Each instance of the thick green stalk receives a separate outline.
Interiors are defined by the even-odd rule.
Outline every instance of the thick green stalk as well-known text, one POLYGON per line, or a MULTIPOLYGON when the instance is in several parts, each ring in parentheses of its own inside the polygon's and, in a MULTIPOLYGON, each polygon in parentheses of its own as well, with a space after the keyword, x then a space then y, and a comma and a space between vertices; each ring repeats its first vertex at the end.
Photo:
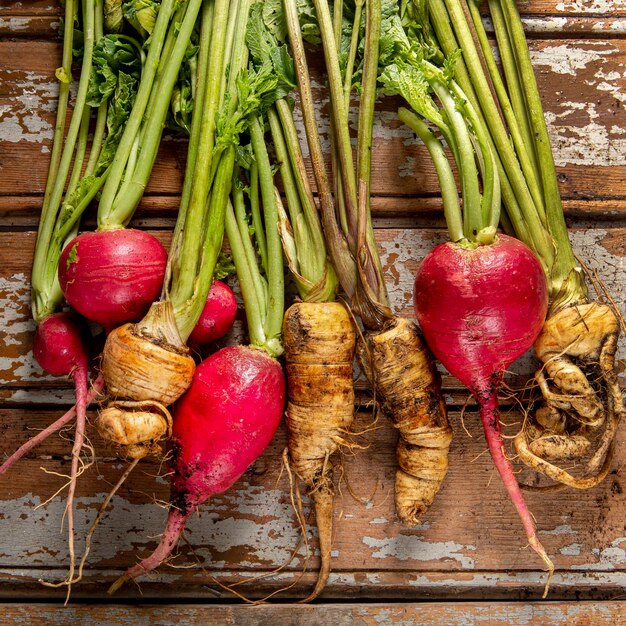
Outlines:
MULTIPOLYGON (((583 274, 575 258, 569 238, 561 201, 555 164, 540 97, 532 64, 519 14, 513 0, 501 0, 520 76, 525 89, 525 98, 535 140, 541 174, 546 205, 548 228, 556 247, 556 253, 548 275, 551 294, 551 308, 555 309, 572 302, 583 302, 587 300, 587 290, 583 274)), ((543 257, 547 265, 550 259, 543 257)))
POLYGON ((249 194, 252 223, 255 230, 255 237, 257 246, 261 260, 263 270, 267 275, 268 269, 268 257, 267 246, 261 213, 259 195, 259 180, 258 167, 256 163, 252 163, 249 175, 250 175, 248 195, 249 194))
MULTIPOLYGON (((507 82, 506 87, 501 77, 477 7, 473 2, 469 2, 472 20, 486 65, 503 115, 508 127, 519 161, 523 173, 536 208, 545 224, 545 210, 543 194, 540 185, 540 176, 533 146, 532 134, 528 126, 526 113, 519 107, 523 106, 523 95, 519 92, 520 87, 516 68, 510 66, 510 47, 504 44, 502 26, 495 15, 494 24, 498 38, 500 55, 507 82)), ((497 0, 494 4, 500 5, 501 0, 497 0)))
POLYGON ((347 237, 349 246, 353 250, 356 243, 357 221, 357 202, 356 179, 354 168, 351 141, 349 131, 348 106, 344 98, 337 48, 335 44, 332 22, 327 0, 313 0, 319 23, 330 95, 334 143, 336 144, 348 227, 347 237))
MULTIPOLYGON (((285 128, 281 127, 281 119, 275 110, 271 109, 267 112, 277 159, 280 164, 281 177, 295 239, 301 275, 314 284, 321 280, 325 273, 326 259, 326 249, 320 222, 306 176, 306 172, 303 172, 304 165, 293 119, 289 113, 285 128)), ((282 101, 288 109, 288 103, 282 101)))
MULTIPOLYGON (((205 2, 202 6, 202 12, 200 32, 200 39, 198 43, 197 81, 194 90, 193 114, 191 118, 191 130, 189 134, 189 144, 185 169, 195 173, 196 163, 202 130, 204 103, 206 92, 206 84, 208 79, 209 53, 213 30, 213 2, 205 2)), ((173 257, 177 256, 175 251, 179 249, 182 240, 186 219, 194 183, 194 176, 185 176, 181 194, 171 247, 173 257)), ((169 288, 169 282, 178 282, 178 263, 169 263, 169 270, 176 272, 164 281, 163 285, 165 293, 169 288)))
MULTIPOLYGON (((33 318, 38 322, 54 310, 62 298, 62 294, 56 278, 56 267, 49 267, 49 248, 57 215, 61 202, 83 116, 91 67, 94 42, 94 7, 92 3, 86 2, 83 10, 84 51, 83 62, 75 104, 58 167, 54 168, 52 163, 50 171, 54 171, 54 179, 48 202, 44 199, 44 204, 35 253, 32 273, 33 307, 33 318)), ((61 138, 55 133, 55 143, 61 138)), ((66 72, 66 78, 70 76, 66 72)))
POLYGON ((251 344, 261 347, 265 345, 265 333, 263 325, 263 317, 261 308, 259 304, 251 269, 246 260, 242 236, 238 228, 232 205, 228 203, 225 220, 225 228, 233 259, 235 264, 245 309, 249 335, 251 344))
MULTIPOLYGON (((354 65, 358 48, 360 25, 362 12, 362 8, 364 0, 355 0, 355 14, 354 18, 349 51, 344 74, 344 97, 347 107, 349 108, 352 89, 352 82, 354 69, 354 65)), ((338 50, 341 44, 337 44, 338 50)), ((380 18, 380 10, 378 14, 380 18)), ((342 4, 338 2, 335 4, 342 4)))
POLYGON ((268 341, 277 340, 281 337, 284 309, 284 274, 282 248, 278 227, 278 212, 276 204, 272 171, 262 126, 257 116, 250 119, 250 133, 252 147, 258 167, 266 235, 268 258, 268 304, 267 315, 264 322, 265 333, 268 341))
POLYGON ((438 178, 443 200, 444 214, 451 241, 458 242, 464 239, 461 211, 456 183, 452 169, 442 144, 418 115, 401 106, 398 112, 399 119, 408 126, 417 134, 428 150, 433 161, 438 178))
POLYGON ((195 158, 195 169, 186 171, 186 177, 191 177, 193 181, 189 206, 185 215, 181 245, 174 260, 170 260, 170 264, 178 266, 178 271, 172 273, 176 280, 171 287, 171 301, 176 309, 181 309, 194 292, 199 258, 204 236, 205 208, 210 187, 210 176, 215 138, 216 117, 220 99, 220 87, 225 69, 225 61, 224 57, 228 25, 229 5, 228 0, 216 0, 214 9, 210 52, 200 135, 195 158))
POLYGON ((313 170, 316 181, 326 241, 333 264, 340 282, 348 297, 353 298, 356 288, 356 265, 341 231, 337 225, 332 194, 325 167, 310 85, 310 80, 300 28, 295 0, 284 0, 285 12, 300 94, 300 102, 313 170))
POLYGON ((484 226, 482 217, 480 189, 473 147, 467 126, 462 114, 457 110, 455 101, 449 93, 447 87, 434 80, 433 88, 440 100, 448 118, 450 130, 455 136, 459 153, 458 167, 461 184, 463 203, 463 228, 465 236, 470 242, 476 242, 478 233, 484 226))
MULTIPOLYGON (((196 23, 202 0, 189 0, 173 49, 165 64, 161 80, 155 82, 158 99, 154 104, 150 117, 146 119, 142 131, 143 137, 140 141, 139 154, 130 179, 123 184, 106 219, 100 221, 100 226, 106 228, 116 228, 127 224, 143 195, 153 168, 170 104, 171 93, 178 78, 179 70, 196 23)), ((177 24, 173 23, 172 28, 176 28, 177 24)))
MULTIPOLYGON (((254 246, 250 237, 242 236, 241 240, 247 265, 250 267, 258 306, 260 311, 266 311, 268 306, 268 287, 266 279, 262 276, 258 268, 254 246)), ((240 233, 245 233, 249 231, 249 225, 247 220, 243 189, 239 180, 239 173, 237 170, 233 179, 237 182, 233 185, 232 196, 235 216, 237 223, 237 227, 240 233)), ((264 232, 263 224, 259 224, 255 229, 255 237, 264 232)))
POLYGON ((98 210, 98 223, 101 228, 109 222, 109 215, 113 209, 114 202, 125 172, 126 166, 142 124, 145 112, 148 105, 155 77, 161 61, 161 55, 171 17, 177 0, 163 0, 160 5, 154 29, 150 37, 149 50, 144 65, 137 95, 114 159, 111 170, 103 189, 98 210))
POLYGON ((206 220, 205 236, 200 254, 201 262, 200 267, 196 274, 195 287, 193 294, 188 300, 182 303, 174 303, 174 311, 177 324, 182 339, 186 342, 197 322, 205 305, 216 263, 223 243, 224 223, 229 194, 231 189, 232 175, 235 159, 235 147, 229 146, 223 153, 217 170, 211 195, 206 220))
POLYGON ((359 107, 357 150, 357 183, 359 187, 358 205, 361 209, 358 221, 358 231, 365 235, 365 250, 359 250, 359 256, 363 253, 367 253, 367 263, 362 267, 363 277, 367 280, 369 293, 377 298, 377 303, 388 308, 389 304, 382 267, 372 225, 370 200, 371 188, 371 161, 375 104, 377 95, 378 66, 381 23, 381 0, 368 0, 366 10, 365 50, 363 65, 362 88, 359 107), (366 224, 360 223, 361 213, 365 213, 366 224))
POLYGON ((520 237, 534 249, 542 251, 541 258, 548 258, 552 253, 552 245, 541 222, 508 135, 501 118, 499 110, 494 100, 471 35, 469 26, 459 0, 431 0, 430 6, 437 37, 446 55, 450 55, 461 46, 468 76, 456 75, 460 85, 476 109, 481 111, 487 125, 502 167, 500 177, 505 205, 520 237), (453 26, 456 38, 449 27, 450 21, 453 26))

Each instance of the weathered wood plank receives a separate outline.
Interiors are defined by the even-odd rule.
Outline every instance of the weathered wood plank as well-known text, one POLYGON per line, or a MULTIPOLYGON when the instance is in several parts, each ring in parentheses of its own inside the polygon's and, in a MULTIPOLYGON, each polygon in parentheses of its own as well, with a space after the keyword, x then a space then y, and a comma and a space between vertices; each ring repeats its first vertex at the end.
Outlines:
POLYGON ((621 602, 586 602, 560 603, 457 603, 453 604, 435 603, 405 604, 351 604, 328 606, 287 605, 275 606, 257 606, 155 605, 129 606, 125 605, 60 607, 56 605, 36 605, 30 606, 0 605, 0 610, 8 622, 15 624, 47 624, 71 625, 89 622, 118 626, 175 626, 179 624, 219 624, 225 626, 265 626, 272 623, 284 626, 317 626, 321 624, 334 624, 338 626, 392 626, 400 623, 406 626, 437 626, 444 623, 450 626, 472 626, 480 624, 495 626, 542 624, 567 624, 571 626, 619 626, 625 623, 624 613, 626 606, 621 602))
MULTIPOLYGON (((343 477, 336 502, 336 526, 333 563, 334 573, 325 598, 341 597, 348 591, 382 597, 392 589, 405 587, 404 596, 426 593, 431 597, 484 597, 486 587, 500 597, 540 596, 543 574, 533 553, 525 545, 519 521, 487 454, 477 415, 469 410, 464 417, 465 433, 458 412, 450 414, 456 437, 451 450, 450 471, 438 498, 419 526, 408 530, 399 524, 393 511, 394 433, 386 422, 357 440, 369 447, 343 459, 343 477), (375 590, 380 572, 386 572, 386 591, 375 590)), ((286 440, 282 427, 264 454, 227 493, 213 498, 191 519, 176 564, 193 566, 190 570, 165 568, 140 585, 145 597, 160 593, 164 584, 177 584, 179 589, 202 595, 209 576, 219 575, 231 582, 242 576, 268 572, 287 562, 298 543, 299 531, 290 503, 288 483, 279 459, 286 440)), ((554 598, 584 588, 590 595, 626 584, 626 539, 624 531, 626 464, 622 462, 626 439, 623 429, 618 444, 620 452, 613 473, 596 489, 580 492, 565 490, 554 494, 528 493, 527 502, 537 519, 539 537, 555 560, 559 574, 553 585, 554 598)), ((7 577, 27 577, 14 583, 34 592, 36 578, 53 579, 67 561, 66 540, 60 530, 64 499, 58 497, 43 508, 36 508, 64 484, 59 475, 68 472, 70 443, 53 439, 0 480, 0 571, 7 577)), ((167 501, 168 490, 163 467, 146 459, 116 495, 92 542, 89 580, 75 592, 102 595, 104 583, 152 549, 164 523, 165 511, 154 502, 167 501)), ((91 428, 90 438, 100 458, 80 479, 76 520, 79 536, 83 536, 107 490, 123 470, 124 464, 106 459, 107 450, 91 428)), ((250 592, 257 597, 296 580, 306 561, 303 546, 281 575, 255 582, 250 592)), ((1 416, 12 423, 0 439, 0 458, 10 451, 24 433, 29 412, 10 410, 1 416)), ((519 415, 512 411, 503 413, 509 435, 519 427, 519 415)), ((53 412, 32 413, 32 427, 41 428, 53 412)), ((354 430, 371 425, 371 413, 361 413, 354 430)), ((291 593, 300 597, 312 578, 308 575, 291 593)), ((316 571, 317 557, 308 560, 308 570, 316 571)), ((134 597, 138 591, 131 585, 124 593, 134 597)), ((305 513, 309 511, 308 498, 304 498, 305 513)), ((311 547, 317 547, 314 532, 311 547)))
MULTIPOLYGON (((0 317, 4 322, 0 328, 0 381, 13 387, 48 385, 55 387, 67 387, 67 382, 44 375, 32 357, 31 351, 34 326, 30 318, 29 280, 35 236, 34 232, 0 233, 0 317)), ((438 229, 377 229, 377 233, 392 306, 401 315, 412 317, 412 296, 413 278, 419 262, 430 248, 446 239, 445 231, 438 229)), ((572 239, 575 250, 592 271, 597 271, 616 301, 623 307, 626 300, 626 228, 593 228, 572 231, 572 239)), ((529 357, 515 364, 511 370, 522 376, 522 382, 534 372, 535 364, 529 357)), ((624 351, 618 353, 620 377, 626 383, 626 364, 624 351)), ((167 245, 169 238, 168 231, 154 231, 167 245)), ((459 388, 458 383, 447 377, 444 382, 448 388, 459 388)), ((241 326, 237 326, 229 339, 234 340, 241 336, 241 326)), ((239 317, 243 322, 244 314, 240 311, 239 317)), ((44 401, 39 394, 36 401, 44 401)), ((3 397, 9 401, 10 393, 3 397)), ((18 391, 21 398, 25 395, 18 391)))
MULTIPOLYGON (((626 65, 626 41, 617 40, 533 41, 533 57, 544 101, 549 128, 554 146, 563 196, 571 200, 623 199, 626 176, 626 112, 622 104, 626 96, 626 79, 619 68, 626 65)), ((3 173, 0 183, 0 195, 41 194, 45 183, 55 104, 54 70, 58 62, 59 45, 43 42, 5 41, 0 43, 0 105, 5 110, 0 125, 0 145, 3 173)), ((425 150, 410 131, 398 122, 395 111, 399 100, 382 99, 376 116, 372 190, 377 196, 427 196, 439 193, 432 165, 425 150)), ((164 141, 148 190, 149 193, 177 194, 181 185, 186 142, 182 140, 164 141)), ((326 100, 321 81, 315 81, 316 99, 325 111, 326 100)), ((328 143, 326 129, 322 138, 328 143)))

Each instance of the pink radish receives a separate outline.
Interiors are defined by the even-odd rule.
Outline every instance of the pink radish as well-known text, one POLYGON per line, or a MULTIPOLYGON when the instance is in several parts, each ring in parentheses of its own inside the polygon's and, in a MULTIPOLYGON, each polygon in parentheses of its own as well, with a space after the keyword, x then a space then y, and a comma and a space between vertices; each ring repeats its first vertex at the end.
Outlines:
POLYGON ((150 233, 133 229, 118 229, 84 233, 73 239, 64 249, 59 262, 59 282, 67 300, 74 308, 88 319, 102 325, 108 329, 127 322, 140 320, 161 292, 167 259, 167 252, 159 241, 150 233))
MULTIPOLYGON (((50 315, 39 323, 34 341, 33 352, 36 359, 45 371, 56 376, 72 376, 76 390, 76 423, 67 500, 67 516, 71 570, 74 563, 74 530, 73 503, 76 486, 80 456, 85 437, 87 397, 88 388, 89 334, 85 324, 74 315, 64 312, 50 315)), ((70 580, 74 572, 70 571, 70 580)))
POLYGON ((228 333, 232 327, 237 313, 237 302, 233 291, 223 281, 215 280, 212 284, 207 297, 206 303, 200 317, 189 338, 189 344, 200 346, 215 341, 228 333))
POLYGON ((108 593, 113 593, 125 582, 154 570, 170 555, 184 528, 187 519, 194 510, 212 496, 227 490, 263 451, 275 433, 282 415, 285 397, 285 383, 281 365, 261 348, 230 346, 222 349, 205 359, 197 368, 190 388, 176 404, 173 411, 173 433, 170 442, 171 457, 169 466, 172 473, 170 500, 171 505, 166 528, 159 545, 151 555, 130 569, 111 586, 108 593))
POLYGON ((499 419, 497 395, 504 371, 512 362, 530 348, 541 329, 547 312, 548 292, 545 275, 539 261, 526 245, 508 236, 500 235, 492 244, 474 247, 450 243, 440 244, 426 256, 419 267, 415 281, 414 296, 416 316, 430 348, 446 368, 470 389, 479 404, 482 423, 491 456, 522 521, 530 544, 553 572, 553 566, 537 537, 535 523, 526 505, 509 461, 505 455, 499 419))

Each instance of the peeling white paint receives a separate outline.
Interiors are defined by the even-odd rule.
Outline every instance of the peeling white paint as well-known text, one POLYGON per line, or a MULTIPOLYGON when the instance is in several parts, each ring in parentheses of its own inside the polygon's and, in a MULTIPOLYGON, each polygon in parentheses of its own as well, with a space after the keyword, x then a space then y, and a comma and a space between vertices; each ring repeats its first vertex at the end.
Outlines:
POLYGON ((626 5, 624 0, 563 0, 565 1, 556 3, 555 8, 557 12, 584 13, 604 13, 608 14, 613 12, 617 12, 621 9, 623 10, 626 5))
POLYGON ((28 17, 11 17, 9 18, 0 18, 0 28, 14 31, 18 31, 27 30, 29 27, 31 19, 28 17))
POLYGON ((609 547, 603 548, 592 548, 591 553, 597 558, 597 562, 592 563, 572 565, 572 569, 580 570, 611 571, 623 567, 626 562, 626 537, 621 537, 612 541, 609 547))
POLYGON ((591 63, 601 61, 605 58, 618 53, 618 49, 605 42, 587 41, 584 47, 577 47, 571 43, 547 46, 531 51, 531 58, 534 66, 548 66, 553 73, 560 74, 575 75, 591 63))
POLYGON ((523 17, 522 20, 523 25, 526 32, 541 33, 549 33, 560 32, 564 30, 568 23, 568 19, 564 17, 550 16, 543 16, 541 17, 523 17))
POLYGON ((392 557, 399 560, 413 560, 425 562, 443 559, 455 560, 465 569, 473 569, 475 565, 474 559, 466 555, 463 551, 476 551, 476 546, 464 545, 452 541, 442 542, 429 542, 412 535, 398 535, 394 537, 379 539, 372 537, 364 536, 361 542, 371 548, 377 548, 372 554, 372 558, 385 558, 392 557))
POLYGON ((562 524, 551 530, 539 530, 537 534, 548 535, 554 535, 556 536, 568 534, 572 534, 576 532, 569 524, 562 524))
POLYGON ((560 549, 560 553, 565 556, 580 556, 582 547, 582 544, 578 543, 575 543, 564 546, 560 549))

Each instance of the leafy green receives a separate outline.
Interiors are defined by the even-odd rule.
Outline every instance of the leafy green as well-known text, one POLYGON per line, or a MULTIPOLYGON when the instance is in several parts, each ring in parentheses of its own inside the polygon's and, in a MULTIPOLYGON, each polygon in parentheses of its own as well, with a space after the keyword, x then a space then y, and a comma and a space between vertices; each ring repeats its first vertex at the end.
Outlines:
POLYGON ((101 38, 94 47, 93 62, 87 94, 87 104, 93 107, 97 107, 110 98, 117 88, 122 74, 136 81, 140 79, 141 69, 141 62, 138 49, 127 37, 113 34, 109 34, 101 38))
POLYGON ((160 6, 162 0, 124 0, 123 12, 126 19, 137 31, 144 38, 148 36, 152 33, 160 6))
POLYGON ((104 27, 106 32, 119 33, 123 28, 123 0, 104 0, 104 27))

